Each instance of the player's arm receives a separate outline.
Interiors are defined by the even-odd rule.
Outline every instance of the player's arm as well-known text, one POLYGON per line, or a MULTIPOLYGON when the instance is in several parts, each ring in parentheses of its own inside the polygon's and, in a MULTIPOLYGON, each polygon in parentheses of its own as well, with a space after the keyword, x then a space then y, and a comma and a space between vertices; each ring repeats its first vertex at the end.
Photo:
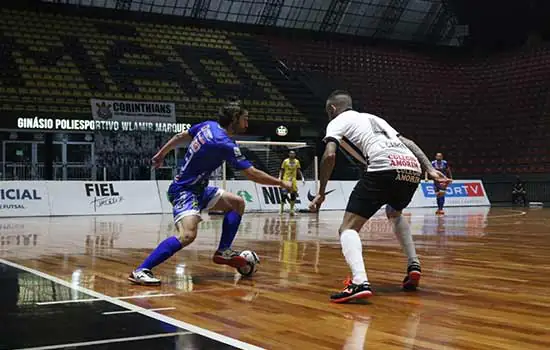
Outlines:
POLYGON ((423 170, 432 178, 438 179, 440 177, 440 173, 434 168, 431 162, 419 146, 415 142, 400 135, 398 135, 399 138, 415 156, 418 160, 423 170))
POLYGON ((298 168, 297 171, 297 173, 301 181, 305 181, 305 179, 302 172, 300 168, 298 168))
POLYGON ((157 168, 162 165, 163 161, 167 154, 177 147, 179 145, 183 143, 189 142, 193 137, 190 132, 186 131, 181 132, 175 135, 167 142, 161 148, 154 156, 152 160, 153 166, 157 168))
POLYGON ((336 152, 338 148, 337 140, 332 138, 328 138, 325 149, 321 161, 319 177, 320 185, 318 194, 323 195, 326 191, 326 187, 334 169, 336 160, 336 152))
POLYGON ((289 188, 290 185, 281 180, 270 175, 254 167, 250 161, 242 154, 239 148, 234 144, 227 144, 224 149, 226 153, 226 159, 234 169, 242 171, 245 176, 251 181, 261 184, 289 188))
POLYGON ((326 131, 326 135, 324 139, 325 143, 326 143, 325 150, 321 159, 319 174, 320 187, 317 195, 323 197, 326 189, 326 187, 334 169, 336 160, 336 152, 345 133, 347 128, 347 123, 340 118, 332 120, 328 125, 326 131))
POLYGON ((179 145, 183 143, 189 142, 192 138, 192 136, 186 131, 174 135, 163 147, 162 145, 161 149, 157 152, 157 155, 162 157, 164 158, 168 153, 174 149, 179 145))
POLYGON ((248 179, 253 182, 265 185, 277 186, 282 187, 287 187, 284 182, 280 179, 272 176, 258 169, 253 166, 250 166, 242 171, 247 178, 248 179))
POLYGON ((301 180, 301 181, 305 183, 305 179, 301 170, 301 164, 299 160, 296 160, 297 164, 297 174, 301 180))

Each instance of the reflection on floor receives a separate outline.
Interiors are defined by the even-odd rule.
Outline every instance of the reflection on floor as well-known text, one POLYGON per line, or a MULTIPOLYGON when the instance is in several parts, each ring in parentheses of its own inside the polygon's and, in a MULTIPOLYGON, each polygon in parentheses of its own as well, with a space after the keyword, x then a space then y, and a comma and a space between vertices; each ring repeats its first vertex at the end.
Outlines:
MULTIPOLYGON (((445 217, 435 217, 433 209, 415 209, 406 211, 423 265, 421 288, 417 293, 403 293, 399 287, 405 271, 405 259, 383 213, 379 212, 361 231, 368 274, 376 295, 364 305, 333 305, 328 302, 328 294, 341 287, 339 283, 349 272, 341 253, 337 232, 343 213, 300 214, 295 217, 276 214, 245 215, 235 248, 256 250, 262 260, 258 274, 253 279, 243 279, 231 268, 211 264, 211 255, 219 240, 222 216, 205 217, 196 242, 154 270, 164 283, 160 288, 146 288, 129 285, 126 276, 159 241, 172 234, 174 229, 169 216, 130 216, 9 219, 0 224, 0 258, 56 276, 66 281, 156 312, 162 315, 262 347, 273 349, 354 349, 358 348, 409 349, 416 348, 447 349, 548 349, 550 345, 548 318, 550 314, 550 300, 547 295, 550 242, 548 238, 550 211, 477 208, 448 208, 445 217)), ((88 297, 68 288, 42 287, 39 293, 31 275, 24 278, 17 277, 19 292, 14 292, 13 282, 0 282, 4 302, 13 304, 15 294, 20 302, 25 299, 29 315, 36 315, 35 325, 55 323, 53 313, 66 322, 77 315, 76 307, 54 302, 88 297), (43 311, 50 316, 40 316, 43 311)), ((129 336, 164 333, 158 321, 133 313, 103 314, 122 310, 101 301, 76 304, 88 320, 82 322, 89 327, 93 321, 110 330, 130 327, 129 336), (128 327, 126 316, 135 318, 128 327), (114 315, 121 322, 111 324, 114 315)), ((52 329, 47 342, 73 342, 84 332, 74 323, 67 335, 57 336, 58 331, 52 329)), ((176 337, 186 340, 170 347, 180 349, 193 348, 185 333, 176 337)), ((136 339, 136 345, 151 346, 148 339, 136 339)), ((14 346, 31 346, 13 338, 14 346)), ((168 332, 189 332, 185 327, 168 332)), ((9 331, 20 338, 26 334, 9 331)), ((116 337, 127 336, 121 331, 116 337)))

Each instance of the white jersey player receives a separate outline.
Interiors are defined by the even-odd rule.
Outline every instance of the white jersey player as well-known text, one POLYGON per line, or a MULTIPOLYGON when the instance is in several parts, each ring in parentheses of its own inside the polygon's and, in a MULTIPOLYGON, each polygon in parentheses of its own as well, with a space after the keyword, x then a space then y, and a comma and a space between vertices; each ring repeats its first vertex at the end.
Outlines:
POLYGON ((336 152, 339 146, 365 165, 366 171, 351 193, 339 232, 343 254, 352 271, 353 279, 346 282, 346 289, 331 296, 331 301, 341 303, 358 298, 369 298, 372 294, 363 260, 361 240, 358 233, 369 218, 385 204, 388 219, 392 222, 396 236, 408 258, 407 273, 402 285, 405 290, 416 290, 419 283, 421 272, 420 264, 411 235, 408 223, 401 215, 402 211, 410 202, 421 178, 424 169, 432 179, 445 183, 449 181, 444 175, 434 169, 422 150, 412 141, 403 137, 383 119, 371 114, 358 112, 352 109, 352 100, 350 94, 344 91, 335 91, 326 100, 326 111, 330 120, 325 136, 326 148, 321 161, 319 192, 310 205, 310 209, 318 210, 325 198, 324 194, 335 163, 336 152))

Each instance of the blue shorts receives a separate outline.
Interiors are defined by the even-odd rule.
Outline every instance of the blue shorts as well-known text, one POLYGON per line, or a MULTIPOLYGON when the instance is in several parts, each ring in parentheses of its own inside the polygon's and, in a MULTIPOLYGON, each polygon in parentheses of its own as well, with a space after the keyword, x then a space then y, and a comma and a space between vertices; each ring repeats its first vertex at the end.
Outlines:
POLYGON ((209 209, 213 207, 223 195, 224 190, 217 187, 209 186, 201 190, 181 190, 175 193, 171 191, 168 192, 168 198, 173 207, 173 214, 175 223, 187 216, 195 215, 199 215, 203 209, 209 209))

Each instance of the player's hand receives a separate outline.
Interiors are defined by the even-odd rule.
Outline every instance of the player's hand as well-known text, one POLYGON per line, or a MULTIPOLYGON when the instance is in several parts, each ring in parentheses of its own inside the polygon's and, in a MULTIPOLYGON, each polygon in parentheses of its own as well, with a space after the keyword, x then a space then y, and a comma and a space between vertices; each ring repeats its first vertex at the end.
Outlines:
POLYGON ((314 199, 313 199, 309 205, 309 210, 312 212, 318 212, 322 204, 325 200, 325 195, 321 194, 317 194, 314 199))
POLYGON ((164 158, 162 155, 158 154, 152 158, 152 164, 155 169, 156 169, 163 165, 164 159, 164 158))
POLYGON ((282 181, 281 186, 279 186, 289 191, 292 191, 293 189, 292 182, 288 181, 282 181))
POLYGON ((435 181, 436 181, 441 185, 446 188, 452 181, 452 179, 447 178, 444 174, 437 170, 433 169, 433 170, 428 172, 429 177, 435 181))

